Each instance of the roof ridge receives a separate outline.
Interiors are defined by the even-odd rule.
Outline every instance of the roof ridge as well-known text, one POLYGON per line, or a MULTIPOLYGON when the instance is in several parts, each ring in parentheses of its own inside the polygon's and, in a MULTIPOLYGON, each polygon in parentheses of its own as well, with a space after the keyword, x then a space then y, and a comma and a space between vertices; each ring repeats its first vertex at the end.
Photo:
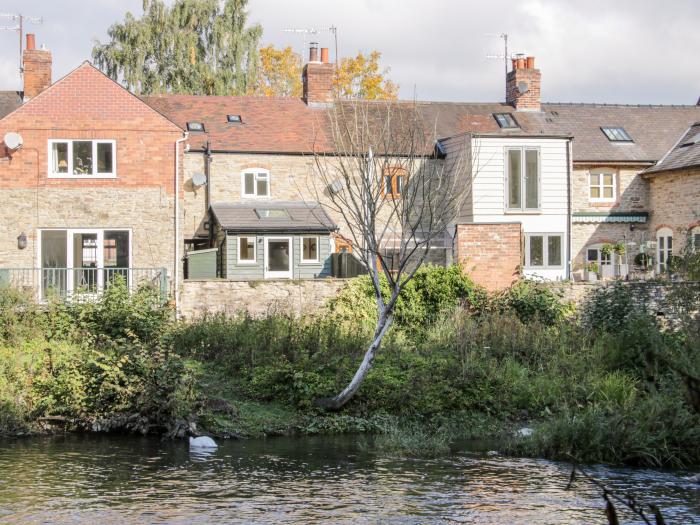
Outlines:
POLYGON ((700 110, 700 105, 694 104, 634 104, 614 103, 584 102, 542 102, 542 105, 553 106, 591 107, 615 107, 638 108, 696 108, 700 110))

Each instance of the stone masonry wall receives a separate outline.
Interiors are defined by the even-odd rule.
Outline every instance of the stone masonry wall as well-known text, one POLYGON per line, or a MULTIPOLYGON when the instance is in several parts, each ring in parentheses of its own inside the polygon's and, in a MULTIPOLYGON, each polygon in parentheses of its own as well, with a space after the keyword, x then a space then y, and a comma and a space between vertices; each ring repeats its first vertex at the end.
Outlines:
POLYGON ((673 230, 674 242, 674 252, 679 253, 685 246, 687 233, 692 229, 700 226, 700 169, 695 169, 670 173, 662 173, 649 177, 652 214, 651 219, 651 234, 655 239, 656 231, 663 227, 669 227, 673 230))
POLYGON ((299 315, 314 313, 326 304, 329 299, 336 296, 341 289, 347 284, 349 280, 337 279, 324 279, 293 281, 285 280, 249 281, 220 280, 187 280, 183 282, 181 290, 181 317, 193 319, 206 313, 223 313, 231 315, 244 310, 254 316, 263 316, 272 312, 289 312, 299 315))
POLYGON ((475 282, 492 291, 509 287, 520 275, 520 270, 522 262, 522 240, 521 225, 517 223, 502 223, 500 224, 472 224, 458 225, 455 243, 456 251, 455 258, 475 282))

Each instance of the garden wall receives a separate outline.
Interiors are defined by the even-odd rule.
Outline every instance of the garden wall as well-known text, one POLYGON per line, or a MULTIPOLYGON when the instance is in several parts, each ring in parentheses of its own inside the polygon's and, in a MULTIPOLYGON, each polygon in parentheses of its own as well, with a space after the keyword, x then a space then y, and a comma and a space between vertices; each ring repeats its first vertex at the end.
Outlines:
POLYGON ((245 311, 254 316, 262 316, 274 311, 281 311, 301 315, 315 312, 323 306, 330 298, 335 297, 348 281, 344 279, 287 280, 237 281, 218 279, 208 280, 187 280, 182 283, 180 301, 180 317, 191 318, 207 313, 222 312, 228 314, 245 311))

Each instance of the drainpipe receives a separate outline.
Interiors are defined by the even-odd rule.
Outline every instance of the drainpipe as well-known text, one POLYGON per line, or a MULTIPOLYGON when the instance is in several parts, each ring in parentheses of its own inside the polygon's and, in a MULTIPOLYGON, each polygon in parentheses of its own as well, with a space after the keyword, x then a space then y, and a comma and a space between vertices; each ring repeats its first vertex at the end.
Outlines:
POLYGON ((572 274, 571 246, 572 238, 572 199, 571 188, 572 166, 571 164, 572 160, 571 149, 572 151, 572 139, 570 137, 567 141, 566 151, 567 177, 567 247, 566 251, 567 255, 567 273, 566 278, 571 280, 572 274))
MULTIPOLYGON (((205 196, 205 217, 209 217, 209 211, 211 200, 211 163, 212 159, 211 148, 211 144, 209 139, 207 139, 205 155, 205 175, 206 179, 205 196)), ((213 236, 213 229, 211 225, 211 219, 208 232, 209 242, 209 247, 212 248, 213 236)))
POLYGON ((180 261, 180 232, 179 215, 180 209, 179 204, 180 182, 179 144, 188 139, 188 132, 184 132, 182 138, 176 140, 174 144, 175 156, 175 184, 174 227, 175 231, 174 262, 174 289, 175 309, 176 319, 179 315, 179 285, 180 273, 179 269, 180 261))

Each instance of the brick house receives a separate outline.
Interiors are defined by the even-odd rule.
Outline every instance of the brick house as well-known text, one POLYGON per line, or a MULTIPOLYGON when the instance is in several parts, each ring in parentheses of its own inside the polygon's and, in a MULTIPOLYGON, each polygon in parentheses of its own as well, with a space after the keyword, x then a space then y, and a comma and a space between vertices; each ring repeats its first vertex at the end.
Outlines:
POLYGON ((175 220, 178 207, 176 170, 178 141, 183 135, 183 130, 86 62, 55 83, 51 84, 51 56, 50 51, 35 49, 33 36, 28 34, 24 62, 24 87, 21 106, 15 99, 3 107, 10 111, 0 119, 0 137, 4 137, 0 161, 0 186, 4 199, 0 214, 0 280, 34 288, 44 299, 50 292, 65 296, 96 293, 119 274, 131 284, 148 280, 160 286, 177 278, 180 241, 175 238, 175 220))

